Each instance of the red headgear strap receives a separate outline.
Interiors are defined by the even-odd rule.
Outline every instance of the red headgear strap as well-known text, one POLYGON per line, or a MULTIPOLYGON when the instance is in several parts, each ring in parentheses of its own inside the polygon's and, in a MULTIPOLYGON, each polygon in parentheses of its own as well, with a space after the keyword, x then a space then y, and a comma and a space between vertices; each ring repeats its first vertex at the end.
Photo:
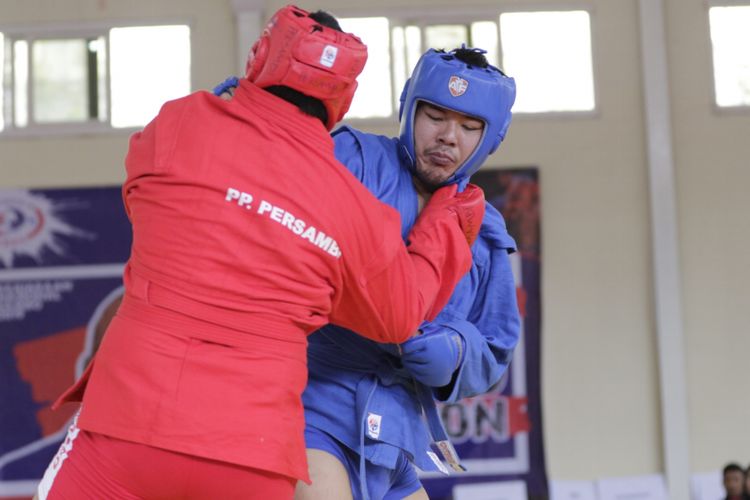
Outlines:
POLYGON ((323 26, 309 16, 308 11, 290 5, 281 9, 274 15, 249 53, 246 69, 246 78, 262 88, 277 85, 283 85, 320 100, 324 105, 328 114, 327 128, 331 130, 335 124, 341 120, 349 108, 357 85, 356 78, 364 67, 367 57, 367 48, 358 37, 323 26))

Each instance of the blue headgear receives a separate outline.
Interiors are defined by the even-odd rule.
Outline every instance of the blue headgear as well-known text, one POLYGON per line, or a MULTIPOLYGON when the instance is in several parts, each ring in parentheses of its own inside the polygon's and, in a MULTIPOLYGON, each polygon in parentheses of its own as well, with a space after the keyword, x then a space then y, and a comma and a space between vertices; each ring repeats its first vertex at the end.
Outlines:
MULTIPOLYGON (((406 82, 400 98, 399 119, 401 123, 399 141, 408 161, 409 166, 414 173, 416 158, 414 147, 414 119, 418 100, 480 119, 484 122, 483 136, 474 151, 450 178, 444 184, 460 183, 476 172, 487 157, 497 149, 504 137, 511 121, 511 110, 516 94, 515 81, 490 64, 485 68, 470 65, 455 57, 456 50, 447 53, 429 49, 419 60, 410 79, 406 82)), ((468 49, 481 53, 486 52, 480 49, 468 49)))

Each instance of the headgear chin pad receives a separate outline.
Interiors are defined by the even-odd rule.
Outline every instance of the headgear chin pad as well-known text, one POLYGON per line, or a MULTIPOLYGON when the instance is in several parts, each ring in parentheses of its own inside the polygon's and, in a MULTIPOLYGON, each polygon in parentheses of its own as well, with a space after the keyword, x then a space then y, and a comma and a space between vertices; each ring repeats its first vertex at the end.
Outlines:
MULTIPOLYGON (((482 67, 468 64, 455 56, 456 50, 446 53, 430 49, 420 58, 411 76, 407 81, 400 97, 399 119, 401 124, 399 142, 412 170, 416 168, 416 155, 414 149, 414 119, 417 105, 421 101, 483 120, 484 126, 482 138, 470 156, 444 184, 464 184, 472 174, 478 170, 487 157, 497 149, 504 138, 511 121, 511 110, 516 94, 515 81, 493 66, 482 67)), ((480 49, 468 49, 482 52, 480 49)))
POLYGON ((363 69, 367 59, 367 48, 358 37, 322 25, 310 17, 308 11, 289 5, 276 12, 249 52, 246 67, 246 78, 262 88, 278 85, 289 87, 322 102, 328 114, 326 126, 330 130, 342 119, 348 110, 357 87, 356 79, 363 69))

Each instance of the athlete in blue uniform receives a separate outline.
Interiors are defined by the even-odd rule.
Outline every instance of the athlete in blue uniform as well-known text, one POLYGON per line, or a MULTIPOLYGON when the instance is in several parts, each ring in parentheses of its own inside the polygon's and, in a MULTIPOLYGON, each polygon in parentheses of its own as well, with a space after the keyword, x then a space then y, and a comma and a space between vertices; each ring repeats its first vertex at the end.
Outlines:
MULTIPOLYGON (((309 378, 303 397, 306 421, 306 441, 312 485, 298 483, 295 500, 347 499, 428 499, 414 469, 447 471, 442 459, 432 452, 429 444, 435 441, 449 467, 460 470, 461 466, 439 420, 434 401, 452 402, 488 391, 503 376, 518 340, 520 325, 513 278, 508 255, 516 249, 499 212, 488 204, 477 241, 472 247, 473 267, 454 290, 451 300, 434 321, 421 325, 422 334, 401 345, 380 345, 332 324, 309 336, 308 358, 309 378)), ((420 210, 436 188, 453 182, 463 188, 489 155, 496 150, 509 127, 515 94, 515 82, 487 62, 481 50, 463 48, 448 52, 430 50, 422 56, 402 93, 400 112, 400 137, 392 138, 370 134, 346 126, 333 132, 336 156, 377 198, 399 210, 402 220, 402 236, 406 238, 420 210)), ((219 95, 231 85, 230 80, 215 90, 219 95)))

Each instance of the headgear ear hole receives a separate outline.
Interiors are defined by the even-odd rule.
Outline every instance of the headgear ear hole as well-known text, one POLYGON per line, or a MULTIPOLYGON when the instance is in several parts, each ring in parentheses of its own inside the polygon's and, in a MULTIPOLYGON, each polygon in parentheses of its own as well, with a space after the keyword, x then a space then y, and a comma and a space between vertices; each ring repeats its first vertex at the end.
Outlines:
POLYGON ((490 148, 488 154, 492 154, 497 150, 501 143, 503 139, 503 137, 499 134, 495 136, 495 139, 490 148))
POLYGON ((404 111, 404 106, 409 88, 411 80, 411 78, 408 78, 401 93, 399 100, 399 109, 398 118, 400 122, 404 111))

